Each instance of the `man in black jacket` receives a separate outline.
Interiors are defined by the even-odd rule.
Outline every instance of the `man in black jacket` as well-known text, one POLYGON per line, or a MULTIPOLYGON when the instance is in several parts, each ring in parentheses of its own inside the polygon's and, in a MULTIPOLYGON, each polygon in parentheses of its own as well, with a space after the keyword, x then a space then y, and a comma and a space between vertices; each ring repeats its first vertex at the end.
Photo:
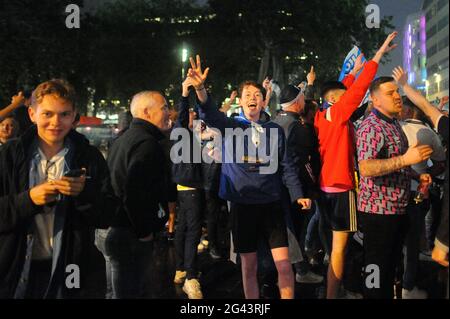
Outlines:
MULTIPOLYGON (((318 190, 316 179, 320 172, 320 156, 318 152, 318 143, 314 128, 309 124, 303 122, 300 116, 304 109, 305 105, 305 97, 300 88, 292 85, 287 85, 281 92, 280 99, 282 110, 274 121, 282 127, 286 136, 286 152, 291 159, 295 166, 300 180, 308 197, 315 199, 317 198, 318 190)), ((310 271, 308 262, 304 254, 305 230, 306 217, 297 203, 290 203, 289 199, 285 196, 284 206, 286 223, 288 228, 289 251, 291 260, 295 267, 296 273, 296 281, 302 283, 318 283, 322 281, 323 277, 310 271)), ((287 191, 285 188, 285 193, 287 196, 287 191)))
POLYGON ((72 123, 76 114, 74 89, 64 80, 53 80, 40 84, 33 93, 31 106, 29 110, 30 117, 36 125, 19 138, 3 146, 0 152, 0 239, 0 298, 47 298, 88 297, 85 292, 89 290, 89 283, 86 279, 90 273, 91 227, 103 227, 107 225, 116 202, 111 188, 107 166, 100 152, 89 144, 83 136, 72 130, 72 123), (70 177, 65 176, 68 171, 78 169, 80 176, 70 177))
POLYGON ((114 142, 109 152, 108 163, 111 173, 112 185, 116 195, 122 200, 106 237, 104 254, 110 261, 112 269, 110 278, 113 292, 113 298, 134 298, 151 297, 150 272, 154 234, 162 230, 167 220, 166 216, 169 173, 164 151, 160 142, 164 137, 162 131, 167 130, 169 125, 169 114, 166 100, 160 93, 152 91, 145 91, 135 95, 132 100, 130 109, 133 117, 130 127, 114 142))

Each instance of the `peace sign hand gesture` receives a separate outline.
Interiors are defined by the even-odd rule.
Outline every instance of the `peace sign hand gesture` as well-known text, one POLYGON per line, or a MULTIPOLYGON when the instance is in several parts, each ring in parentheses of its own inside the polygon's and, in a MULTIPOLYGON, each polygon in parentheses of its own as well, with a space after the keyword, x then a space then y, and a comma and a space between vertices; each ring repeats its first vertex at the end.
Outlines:
POLYGON ((209 67, 207 67, 203 72, 202 69, 201 64, 201 60, 199 55, 196 55, 196 62, 191 56, 189 59, 191 64, 191 68, 189 68, 188 73, 188 77, 192 80, 190 81, 192 85, 196 90, 200 90, 204 88, 204 83, 207 77, 209 71, 209 67))

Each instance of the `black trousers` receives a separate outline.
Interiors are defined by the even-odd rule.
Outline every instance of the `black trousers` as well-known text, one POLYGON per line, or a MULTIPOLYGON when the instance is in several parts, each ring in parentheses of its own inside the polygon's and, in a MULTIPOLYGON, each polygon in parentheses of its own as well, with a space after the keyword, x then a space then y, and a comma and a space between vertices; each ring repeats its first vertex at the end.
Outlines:
POLYGON ((220 250, 223 248, 220 244, 220 240, 226 235, 221 232, 228 226, 220 224, 225 221, 221 213, 222 206, 224 205, 224 201, 215 194, 210 191, 205 191, 205 196, 207 216, 207 226, 209 246, 211 248, 216 248, 220 250))
POLYGON ((200 241, 201 235, 202 213, 204 197, 203 190, 187 190, 178 192, 178 203, 179 207, 178 216, 178 223, 175 234, 176 266, 176 270, 183 270, 187 272, 187 279, 197 278, 197 247, 200 241))
POLYGON ((406 215, 384 215, 365 213, 359 213, 361 223, 361 227, 364 235, 363 243, 364 253, 364 273, 363 292, 365 298, 374 299, 392 299, 394 294, 394 284, 397 265, 400 264, 402 247, 408 221, 406 215))

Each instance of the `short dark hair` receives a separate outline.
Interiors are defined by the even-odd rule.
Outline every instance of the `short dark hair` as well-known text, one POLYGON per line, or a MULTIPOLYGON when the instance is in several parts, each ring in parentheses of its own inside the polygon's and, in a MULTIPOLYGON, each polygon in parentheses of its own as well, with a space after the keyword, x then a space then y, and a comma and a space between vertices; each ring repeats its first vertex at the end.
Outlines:
POLYGON ((74 109, 76 108, 76 94, 74 89, 72 85, 70 85, 67 81, 60 79, 53 79, 39 84, 33 92, 31 98, 31 106, 34 107, 38 104, 42 102, 44 96, 49 95, 54 95, 71 103, 74 109))
POLYGON ((347 90, 346 86, 341 82, 339 81, 326 81, 328 82, 324 82, 321 87, 320 95, 324 100, 325 98, 325 97, 328 93, 329 92, 334 90, 338 90, 342 89, 343 90, 347 90))
POLYGON ((261 92, 263 96, 263 100, 265 100, 266 95, 266 91, 262 85, 254 81, 245 81, 241 83, 238 90, 239 97, 242 97, 242 93, 244 88, 248 86, 252 86, 258 88, 261 92))
POLYGON ((395 81, 394 80, 394 78, 390 76, 381 76, 373 81, 370 86, 369 89, 370 94, 372 94, 377 91, 382 84, 395 81))
POLYGON ((418 119, 424 122, 427 122, 427 118, 424 112, 416 105, 406 96, 403 96, 402 98, 403 106, 411 109, 415 115, 417 119, 418 119))

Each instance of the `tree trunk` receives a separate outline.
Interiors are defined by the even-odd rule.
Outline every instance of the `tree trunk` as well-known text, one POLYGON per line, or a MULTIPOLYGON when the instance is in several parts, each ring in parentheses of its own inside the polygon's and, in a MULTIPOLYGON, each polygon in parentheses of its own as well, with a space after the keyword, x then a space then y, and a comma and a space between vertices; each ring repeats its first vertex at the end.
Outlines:
POLYGON ((270 56, 271 56, 270 52, 270 48, 267 44, 265 45, 264 54, 261 60, 259 71, 258 79, 258 83, 262 83, 265 78, 268 74, 270 63, 270 56))
POLYGON ((272 55, 273 75, 273 79, 277 81, 280 87, 282 87, 285 85, 284 72, 284 62, 279 51, 280 50, 274 50, 273 54, 272 55))

